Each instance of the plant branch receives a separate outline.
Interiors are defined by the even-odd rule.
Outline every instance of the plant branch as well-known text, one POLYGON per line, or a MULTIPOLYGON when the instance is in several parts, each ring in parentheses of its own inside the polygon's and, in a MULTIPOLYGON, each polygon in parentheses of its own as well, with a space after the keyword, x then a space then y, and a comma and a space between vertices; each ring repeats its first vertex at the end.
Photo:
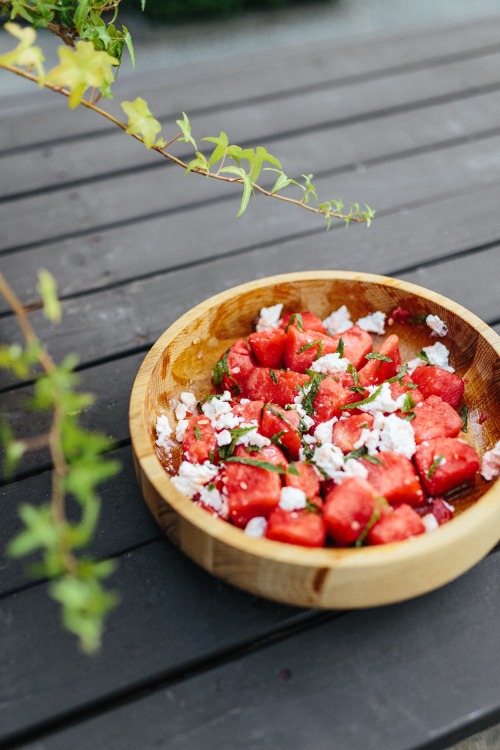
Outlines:
MULTIPOLYGON (((347 215, 340 212, 306 204, 303 199, 297 199, 272 192, 256 183, 252 183, 252 188, 261 194, 299 207, 312 213, 342 220, 347 220, 362 223, 366 222, 365 218, 351 214, 347 215)), ((83 99, 79 102, 85 107, 100 115, 111 122, 117 127, 143 144, 145 140, 137 134, 128 132, 127 125, 91 101, 83 99)), ((70 92, 63 88, 40 80, 40 78, 26 71, 8 64, 1 64, 0 66, 13 73, 38 84, 54 92, 59 93, 69 98, 70 92)), ((173 163, 185 170, 189 169, 188 164, 164 149, 180 138, 182 134, 179 133, 162 147, 154 145, 151 148, 173 163)), ((193 173, 227 183, 245 184, 242 178, 236 177, 230 177, 201 169, 196 168, 189 170, 193 173)))

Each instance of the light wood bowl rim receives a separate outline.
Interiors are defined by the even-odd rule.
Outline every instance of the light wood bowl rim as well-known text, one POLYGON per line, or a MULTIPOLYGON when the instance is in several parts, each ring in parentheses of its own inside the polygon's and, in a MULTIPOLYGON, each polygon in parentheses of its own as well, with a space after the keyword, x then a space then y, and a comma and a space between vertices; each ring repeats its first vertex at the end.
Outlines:
MULTIPOLYGON (((130 431, 133 449, 139 468, 156 491, 176 513, 180 514, 188 523, 227 546, 246 555, 283 564, 317 569, 333 567, 359 573, 376 568, 384 569, 433 558, 462 544, 470 544, 472 539, 478 540, 489 529, 489 548, 480 548, 476 561, 485 555, 500 539, 500 480, 495 481, 479 500, 451 522, 433 531, 402 542, 356 549, 340 549, 330 548, 312 549, 275 542, 271 540, 250 538, 242 530, 211 516, 176 490, 155 452, 144 413, 144 406, 150 377, 165 348, 197 313, 219 305, 236 295, 276 284, 316 280, 347 280, 393 287, 441 306, 464 320, 477 331, 500 356, 500 337, 483 321, 461 305, 438 293, 404 280, 375 274, 347 271, 318 270, 275 275, 242 284, 219 293, 197 305, 183 315, 162 334, 151 348, 140 367, 132 389, 130 404, 130 431), (491 524, 498 524, 498 533, 492 543, 491 524)), ((456 575, 471 567, 469 563, 463 571, 458 564, 456 575)))

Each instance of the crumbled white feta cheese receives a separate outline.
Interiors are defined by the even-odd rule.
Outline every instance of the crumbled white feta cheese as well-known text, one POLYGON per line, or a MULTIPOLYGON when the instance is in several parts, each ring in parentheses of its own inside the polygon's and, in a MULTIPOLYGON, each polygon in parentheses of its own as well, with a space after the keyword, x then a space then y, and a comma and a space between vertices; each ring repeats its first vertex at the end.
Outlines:
POLYGON ((344 374, 347 370, 350 364, 349 360, 345 358, 341 358, 338 352, 337 352, 324 355, 313 362, 310 369, 316 372, 331 376, 344 374))
POLYGON ((421 517, 421 519, 427 532, 433 531, 439 527, 439 523, 433 513, 428 513, 421 517))
POLYGON ((329 334, 334 335, 341 334, 353 326, 349 311, 345 305, 342 305, 341 307, 331 313, 327 318, 322 321, 329 334))
POLYGON ((296 411, 299 415, 301 419, 304 430, 309 430, 314 424, 314 420, 310 417, 297 399, 302 399, 302 395, 295 398, 295 403, 290 406, 290 410, 296 411))
POLYGON ((325 422, 319 423, 316 428, 314 432, 314 436, 318 442, 323 443, 332 443, 333 426, 338 420, 337 416, 325 422))
POLYGON ((226 446, 224 445, 229 445, 232 441, 232 436, 229 430, 223 430, 217 434, 217 443, 219 447, 226 446))
POLYGON ((182 442, 184 435, 189 423, 189 420, 181 420, 177 423, 176 430, 176 439, 178 442, 182 442))
POLYGON ((307 500, 305 492, 299 488, 291 487, 284 487, 281 489, 280 496, 279 507, 287 511, 299 510, 305 508, 307 504, 307 500))
POLYGON ((213 479, 218 472, 218 467, 207 461, 202 464, 192 464, 187 461, 183 461, 180 465, 177 476, 172 477, 172 482, 178 490, 190 498, 192 498, 201 491, 201 489, 213 479))
POLYGON ((266 518, 262 517, 253 517, 247 524, 245 528, 244 533, 251 537, 255 538, 259 538, 264 537, 267 527, 267 522, 266 518))
POLYGON ((404 393, 395 400, 393 399, 389 383, 385 382, 381 386, 373 385, 367 387, 370 396, 380 388, 380 391, 372 402, 357 407, 362 411, 376 415, 377 412, 391 413, 403 407, 406 396, 404 393))
POLYGON ((375 455, 378 451, 380 439, 380 429, 376 429, 362 428, 360 436, 353 446, 355 450, 366 446, 369 455, 375 455))
POLYGON ((389 451, 404 455, 410 459, 414 454, 416 450, 413 427, 410 422, 402 419, 392 413, 386 416, 379 412, 375 418, 372 429, 363 428, 360 437, 354 445, 355 450, 364 446, 367 448, 369 455, 375 455, 380 451, 389 451))
POLYGON ((426 324, 431 328, 432 334, 430 335, 436 335, 442 337, 448 335, 448 329, 446 323, 436 315, 429 314, 426 318, 426 324))
POLYGON ((179 402, 175 408, 175 416, 178 421, 184 420, 186 417, 188 410, 185 404, 179 402))
POLYGON ((254 446, 259 448, 271 445, 271 440, 268 438, 262 435, 257 431, 258 425, 257 421, 253 421, 248 423, 243 423, 239 426, 242 428, 253 428, 239 436, 235 445, 254 446))
POLYGON ((315 445, 318 441, 316 437, 308 434, 303 434, 302 438, 305 443, 309 445, 315 445))
POLYGON ((179 397, 180 402, 186 406, 189 412, 194 413, 196 412, 197 404, 197 399, 194 393, 187 391, 181 393, 179 397))
POLYGON ((385 334, 385 324, 386 314, 380 311, 378 311, 361 318, 356 321, 356 325, 360 327, 365 331, 380 334, 385 334))
POLYGON ((277 305, 262 308, 259 313, 259 317, 256 326, 256 331, 263 331, 279 327, 279 325, 283 304, 279 303, 277 305))
POLYGON ((325 443, 315 449, 312 460, 315 465, 329 476, 334 477, 335 473, 342 469, 344 465, 344 455, 340 448, 330 443, 325 443))
POLYGON ((226 499, 215 486, 210 484, 202 488, 199 500, 206 506, 213 509, 215 513, 219 515, 223 518, 228 518, 229 512, 226 499))
POLYGON ((223 394, 222 396, 209 399, 202 406, 202 410, 205 415, 211 421, 215 421, 223 414, 231 413, 231 406, 223 394))
POLYGON ((157 435, 156 444, 160 447, 166 448, 168 444, 168 440, 172 433, 172 429, 169 422, 167 415, 163 414, 157 416, 155 429, 157 435))
POLYGON ((211 425, 217 430, 222 430, 233 429, 239 425, 243 420, 239 417, 235 415, 231 410, 222 414, 216 419, 212 420, 211 425))
POLYGON ((482 458, 481 473, 485 480, 490 481, 500 474, 500 439, 494 447, 485 453, 482 458))
MULTIPOLYGON (((449 354, 447 347, 440 342, 436 342, 434 345, 423 348, 423 352, 426 354, 430 364, 438 366, 450 372, 455 372, 454 368, 448 364, 449 354)), ((418 367, 426 363, 418 357, 407 363, 408 367, 407 372, 410 374, 418 367)))
POLYGON ((400 418, 394 414, 384 417, 384 424, 380 433, 379 450, 384 451, 389 451, 403 455, 411 459, 416 450, 416 446, 413 427, 409 421, 400 418))
POLYGON ((351 477, 357 477, 366 478, 368 475, 368 471, 365 465, 358 460, 353 458, 350 458, 345 462, 344 467, 344 478, 351 477))

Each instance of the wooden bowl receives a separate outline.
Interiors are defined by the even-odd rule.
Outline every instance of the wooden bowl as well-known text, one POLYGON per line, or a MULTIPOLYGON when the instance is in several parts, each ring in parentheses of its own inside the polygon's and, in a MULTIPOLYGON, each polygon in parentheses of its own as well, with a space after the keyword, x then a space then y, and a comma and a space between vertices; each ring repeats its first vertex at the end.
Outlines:
MULTIPOLYGON (((201 396, 211 392, 211 367, 235 339, 251 333, 251 322, 262 308, 283 302, 284 312, 310 310, 322 317, 346 303, 354 320, 377 309, 389 313, 399 305, 415 315, 435 313, 446 322, 450 333, 443 341, 451 351, 450 359, 459 374, 467 379, 465 397, 470 409, 467 439, 481 455, 500 438, 500 337, 472 313, 443 296, 404 281, 370 274, 335 271, 312 271, 265 278, 225 291, 194 307, 170 327, 153 346, 140 369, 132 391, 130 410, 130 425, 136 473, 145 500, 164 532, 186 555, 219 578, 252 593, 289 604, 333 609, 375 606, 411 598, 434 589, 454 579, 479 561, 500 540, 500 483, 478 479, 475 487, 452 501, 458 511, 452 521, 434 531, 403 542, 356 549, 309 549, 268 540, 250 538, 243 531, 197 507, 174 487, 156 452, 154 428, 157 415, 163 411, 171 417, 170 399, 187 389, 201 396), (481 426, 478 417, 487 411, 488 420, 481 426)), ((410 358, 423 347, 432 343, 428 327, 394 324, 390 331, 401 335, 402 358, 410 358)), ((180 450, 171 467, 180 461, 180 450)))

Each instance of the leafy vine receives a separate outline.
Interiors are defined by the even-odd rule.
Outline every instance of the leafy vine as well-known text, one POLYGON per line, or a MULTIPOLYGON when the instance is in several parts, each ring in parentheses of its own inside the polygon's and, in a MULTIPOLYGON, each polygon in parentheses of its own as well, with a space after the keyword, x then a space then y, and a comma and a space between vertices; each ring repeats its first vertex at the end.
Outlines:
MULTIPOLYGON (((0 0, 0 13, 10 17, 4 28, 17 40, 17 46, 0 57, 0 67, 67 98, 70 108, 86 107, 184 170, 184 174, 194 174, 241 186, 242 194, 238 217, 245 212, 252 196, 259 194, 288 203, 322 216, 330 228, 332 220, 370 224, 375 212, 368 206, 362 208, 356 202, 346 209, 340 199, 320 200, 310 174, 302 175, 302 180, 290 178, 283 170, 281 162, 264 147, 246 148, 231 144, 225 132, 203 138, 207 153, 200 150, 193 136, 190 120, 185 113, 176 122, 178 130, 168 138, 161 136, 162 124, 153 116, 144 98, 120 102, 127 121, 120 120, 100 106, 100 100, 112 97, 112 86, 126 49, 134 65, 135 54, 130 33, 125 26, 118 28, 116 22, 120 0, 0 0), (59 64, 46 72, 43 51, 36 44, 36 29, 44 27, 55 34, 65 43, 58 48, 59 64), (191 144, 193 156, 187 163, 170 152, 175 143, 191 144), (265 172, 275 180, 270 188, 259 183, 265 172), (298 197, 282 193, 290 188, 298 197), (21 19, 29 25, 22 26, 13 20, 21 19)), ((117 594, 104 588, 103 582, 116 568, 113 561, 94 561, 80 554, 91 540, 98 522, 100 506, 97 485, 119 471, 119 463, 103 456, 113 445, 105 436, 85 430, 79 422, 80 413, 92 403, 92 395, 77 391, 76 356, 70 355, 60 364, 55 363, 33 329, 25 308, 5 278, 0 273, 0 292, 17 318, 24 339, 23 344, 0 345, 0 366, 21 379, 33 381, 34 394, 27 407, 50 414, 50 425, 46 433, 33 438, 15 437, 6 421, 0 421, 0 442, 5 450, 4 467, 6 474, 12 473, 26 451, 48 448, 53 469, 50 503, 39 506, 23 503, 19 509, 23 528, 8 546, 8 554, 22 558, 36 552, 41 556, 34 572, 50 579, 50 595, 61 604, 64 625, 78 637, 83 650, 91 653, 99 647, 106 617, 119 600, 117 594), (75 501, 79 510, 77 521, 68 510, 69 500, 75 501)), ((48 272, 41 270, 38 288, 44 313, 53 323, 59 322, 61 315, 55 281, 48 272)))

